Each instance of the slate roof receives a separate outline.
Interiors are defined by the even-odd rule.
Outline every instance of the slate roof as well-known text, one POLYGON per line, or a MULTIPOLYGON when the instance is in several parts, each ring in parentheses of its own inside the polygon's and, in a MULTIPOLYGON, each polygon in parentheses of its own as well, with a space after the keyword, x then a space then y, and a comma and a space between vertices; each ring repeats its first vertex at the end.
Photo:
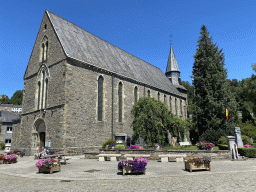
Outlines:
POLYGON ((174 53, 172 46, 170 47, 170 51, 168 60, 167 64, 166 73, 172 71, 176 71, 180 72, 176 59, 174 53))
POLYGON ((1 110, 0 113, 0 122, 11 123, 12 123, 13 120, 20 119, 20 117, 12 112, 7 111, 3 110, 1 110))
POLYGON ((145 84, 165 91, 177 95, 182 96, 176 88, 172 84, 162 71, 158 68, 132 55, 117 47, 94 35, 72 23, 66 20, 47 10, 46 11, 52 24, 67 57, 92 65, 105 70, 136 81, 145 84))

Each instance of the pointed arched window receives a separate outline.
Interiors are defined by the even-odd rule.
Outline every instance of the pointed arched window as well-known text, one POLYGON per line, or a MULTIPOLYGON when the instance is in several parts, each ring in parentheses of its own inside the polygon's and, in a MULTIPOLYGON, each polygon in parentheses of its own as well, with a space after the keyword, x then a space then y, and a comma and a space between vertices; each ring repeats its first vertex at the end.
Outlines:
POLYGON ((37 103, 36 109, 41 109, 46 108, 47 104, 46 101, 47 103, 48 87, 48 83, 49 73, 47 68, 46 65, 42 65, 40 69, 39 68, 38 77, 38 85, 36 93, 37 103))
POLYGON ((178 115, 177 110, 177 98, 175 98, 175 115, 177 116, 178 115))
POLYGON ((137 86, 135 86, 134 91, 134 105, 137 101, 137 93, 138 89, 137 86))
POLYGON ((40 99, 41 87, 41 83, 39 80, 38 85, 38 103, 37 101, 38 105, 37 103, 37 109, 40 109, 40 99))
POLYGON ((158 100, 160 100, 160 93, 158 91, 158 100))
POLYGON ((150 98, 150 90, 148 90, 148 98, 150 98))
POLYGON ((122 122, 122 84, 123 83, 119 82, 118 89, 118 99, 119 113, 119 122, 122 122))
POLYGON ((170 107, 170 111, 172 111, 172 99, 170 95, 169 101, 170 107))
POLYGON ((166 95, 164 95, 164 103, 166 103, 166 95))
POLYGON ((180 109, 181 117, 183 115, 182 110, 182 99, 180 99, 180 109))
POLYGON ((42 44, 41 48, 40 55, 41 62, 45 61, 47 59, 48 47, 48 40, 47 36, 44 36, 43 41, 42 39, 42 44))
POLYGON ((102 119, 103 113, 103 82, 104 80, 102 76, 101 75, 98 79, 98 121, 102 121, 103 117, 102 119))

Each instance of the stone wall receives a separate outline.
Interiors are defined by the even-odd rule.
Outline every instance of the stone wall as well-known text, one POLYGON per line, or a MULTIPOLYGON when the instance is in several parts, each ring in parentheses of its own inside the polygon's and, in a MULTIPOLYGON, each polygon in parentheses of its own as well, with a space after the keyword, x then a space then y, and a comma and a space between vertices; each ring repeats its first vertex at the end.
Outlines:
MULTIPOLYGON (((186 157, 197 156, 205 156, 209 157, 213 160, 231 160, 231 154, 229 150, 217 150, 213 151, 201 150, 165 150, 156 150, 146 149, 142 150, 130 149, 116 150, 108 149, 110 150, 104 149, 100 149, 99 152, 101 154, 121 154, 121 158, 119 159, 123 160, 125 159, 124 156, 126 154, 150 154, 149 160, 159 160, 158 155, 167 154, 185 154, 188 156, 186 157)), ((95 158, 97 158, 96 156, 95 154, 95 158)))

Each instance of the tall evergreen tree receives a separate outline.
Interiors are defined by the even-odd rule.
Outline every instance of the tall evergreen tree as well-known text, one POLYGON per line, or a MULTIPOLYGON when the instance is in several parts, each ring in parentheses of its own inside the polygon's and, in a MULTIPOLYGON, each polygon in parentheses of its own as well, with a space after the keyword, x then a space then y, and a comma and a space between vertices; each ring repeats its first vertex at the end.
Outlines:
POLYGON ((194 56, 195 60, 193 67, 193 83, 195 90, 195 95, 196 99, 195 104, 196 108, 195 113, 193 116, 193 120, 198 128, 200 137, 199 140, 208 140, 212 142, 217 143, 220 136, 232 133, 232 129, 237 122, 238 118, 236 112, 237 114, 237 104, 233 96, 227 87, 228 83, 226 79, 227 75, 226 69, 224 67, 224 55, 221 50, 219 50, 217 45, 212 43, 212 37, 210 37, 205 25, 203 25, 200 33, 201 35, 198 41, 198 47, 194 56), (227 122, 225 116, 225 112, 226 102, 227 102, 229 113, 229 119, 227 122))

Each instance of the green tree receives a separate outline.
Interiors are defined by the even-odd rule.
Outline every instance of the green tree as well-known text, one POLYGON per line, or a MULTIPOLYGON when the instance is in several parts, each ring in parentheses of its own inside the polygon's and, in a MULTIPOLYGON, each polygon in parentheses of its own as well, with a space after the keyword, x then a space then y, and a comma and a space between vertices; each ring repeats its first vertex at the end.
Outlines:
POLYGON ((174 130, 174 127, 172 122, 173 116, 171 112, 167 109, 166 105, 162 102, 153 98, 143 97, 145 98, 140 98, 139 100, 134 106, 131 112, 131 113, 134 118, 132 125, 133 127, 133 131, 134 133, 132 139, 133 143, 140 137, 138 136, 142 137, 147 144, 151 145, 154 143, 158 143, 162 145, 167 144, 168 144, 168 131, 173 135, 178 135, 178 130, 174 130))
POLYGON ((219 50, 217 45, 212 43, 212 37, 210 37, 205 25, 203 25, 200 33, 201 35, 198 41, 198 47, 194 56, 195 60, 193 67, 193 83, 195 90, 195 95, 196 99, 195 103, 196 109, 196 114, 193 115, 193 120, 198 127, 200 136, 199 140, 208 140, 214 143, 217 143, 218 139, 223 135, 232 133, 232 128, 238 120, 237 113, 237 104, 233 96, 229 90, 227 80, 226 81, 227 73, 224 67, 224 55, 221 50, 219 50), (228 106, 229 112, 229 121, 227 122, 225 118, 225 111, 226 101, 228 106))
POLYGON ((0 103, 3 104, 10 104, 10 100, 8 96, 6 95, 1 95, 0 103))
POLYGON ((22 90, 17 90, 13 95, 10 100, 10 103, 16 105, 22 105, 23 95, 23 94, 22 90))
POLYGON ((182 81, 182 85, 187 89, 187 93, 188 105, 189 111, 188 109, 189 114, 193 114, 194 109, 195 111, 194 96, 194 89, 193 85, 192 85, 187 81, 182 81))

